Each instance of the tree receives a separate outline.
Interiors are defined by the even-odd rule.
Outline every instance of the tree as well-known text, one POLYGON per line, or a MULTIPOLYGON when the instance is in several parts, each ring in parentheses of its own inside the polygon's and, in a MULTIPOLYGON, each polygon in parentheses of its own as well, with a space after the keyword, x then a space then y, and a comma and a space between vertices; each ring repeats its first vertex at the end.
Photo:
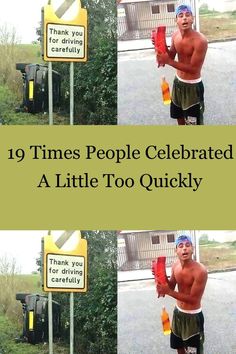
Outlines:
MULTIPOLYGON (((88 292, 85 294, 75 294, 74 318, 75 322, 75 351, 82 354, 89 353, 112 354, 117 352, 117 279, 116 261, 117 239, 116 232, 112 231, 86 231, 81 234, 88 242, 88 292)), ((68 322, 69 306, 68 294, 58 294, 54 297, 62 305, 64 322, 68 322)), ((64 334, 69 341, 69 334, 66 330, 64 334)))
POLYGON ((0 314, 7 315, 12 318, 17 312, 17 305, 15 299, 15 295, 19 287, 19 279, 17 276, 19 273, 19 269, 17 266, 15 258, 10 259, 6 256, 0 257, 0 286, 1 290, 0 295, 0 314))
POLYGON ((204 234, 200 236, 199 241, 200 244, 208 244, 209 243, 209 239, 207 234, 204 234))
MULTIPOLYGON (((75 70, 74 81, 75 107, 75 122, 79 124, 117 124, 117 48, 116 25, 116 3, 103 0, 84 0, 83 5, 88 11, 88 63, 78 63, 74 66, 75 70)), ((63 92, 69 92, 69 68, 67 63, 59 63, 54 66, 62 74, 63 82, 63 92)), ((68 99, 65 99, 63 108, 68 112, 69 104, 68 99)))
POLYGON ((17 45, 19 42, 16 35, 16 31, 14 27, 10 27, 6 25, 2 25, 0 28, 0 54, 1 58, 0 65, 0 85, 7 85, 9 89, 13 89, 16 84, 18 85, 16 78, 16 72, 15 65, 16 61, 17 45))

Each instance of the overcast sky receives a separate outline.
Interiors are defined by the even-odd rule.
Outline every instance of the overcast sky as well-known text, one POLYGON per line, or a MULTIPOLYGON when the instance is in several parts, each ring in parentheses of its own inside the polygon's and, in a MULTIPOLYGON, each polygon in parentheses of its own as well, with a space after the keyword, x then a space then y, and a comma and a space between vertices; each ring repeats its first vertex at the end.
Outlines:
POLYGON ((36 263, 35 262, 39 255, 41 248, 41 237, 47 235, 47 231, 11 231, 4 231, 0 230, 0 258, 4 257, 6 256, 8 260, 12 260, 14 258, 16 261, 17 268, 20 268, 22 274, 27 274, 37 269, 36 263))
MULTIPOLYGON (((21 43, 30 43, 33 41, 37 40, 36 29, 40 26, 41 18, 41 8, 48 4, 48 0, 1 0, 0 23, 0 28, 6 24, 10 30, 13 26, 16 30, 17 38, 21 43)), ((76 14, 78 10, 79 2, 75 2, 63 19, 70 19, 72 15, 70 14, 76 14)), ((51 0, 51 3, 56 10, 63 2, 63 0, 51 0)))
POLYGON ((1 0, 0 23, 1 28, 6 24, 10 28, 14 27, 16 29, 17 37, 21 43, 30 43, 33 41, 37 40, 36 29, 39 25, 41 20, 41 8, 47 4, 47 0, 1 0))
MULTIPOLYGON (((29 274, 37 270, 36 261, 40 254, 41 248, 41 238, 48 234, 48 230, 39 230, 35 231, 25 230, 27 231, 22 230, 16 231, 18 230, 9 230, 5 231, 0 229, 0 259, 5 257, 9 260, 16 259, 16 265, 22 274, 29 274)), ((66 250, 74 249, 76 244, 78 243, 78 233, 74 233, 70 240, 66 242, 65 246, 63 246, 63 249, 66 250)), ((53 239, 56 240, 63 232, 63 230, 57 230, 52 232, 53 239)))

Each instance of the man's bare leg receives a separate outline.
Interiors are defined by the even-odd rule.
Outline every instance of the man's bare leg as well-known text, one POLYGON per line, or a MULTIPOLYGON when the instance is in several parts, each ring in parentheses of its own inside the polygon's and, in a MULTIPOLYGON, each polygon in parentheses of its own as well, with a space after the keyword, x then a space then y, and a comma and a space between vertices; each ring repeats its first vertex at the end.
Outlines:
POLYGON ((185 118, 178 118, 177 121, 178 121, 178 125, 185 125, 185 118))

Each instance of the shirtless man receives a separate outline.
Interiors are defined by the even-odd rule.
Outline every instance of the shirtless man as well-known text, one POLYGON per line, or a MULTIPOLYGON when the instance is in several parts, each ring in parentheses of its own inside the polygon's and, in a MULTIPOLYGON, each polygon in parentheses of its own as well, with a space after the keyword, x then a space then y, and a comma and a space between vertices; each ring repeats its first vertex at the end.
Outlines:
POLYGON ((176 252, 179 259, 172 265, 172 273, 169 282, 163 285, 157 284, 158 293, 162 295, 169 295, 177 300, 176 306, 174 310, 172 324, 172 329, 170 342, 171 348, 176 349, 178 354, 186 354, 185 348, 195 348, 193 353, 199 354, 203 354, 204 330, 204 319, 201 308, 201 300, 207 280, 207 272, 205 267, 192 259, 193 249, 191 238, 185 235, 181 235, 176 240, 176 252), (178 291, 174 291, 176 285, 177 283, 178 291))
POLYGON ((167 48, 166 53, 157 53, 157 59, 160 65, 169 65, 177 69, 176 76, 174 80, 172 92, 172 98, 170 114, 172 118, 177 119, 179 125, 192 124, 203 125, 204 99, 204 87, 201 78, 201 69, 204 61, 208 46, 206 38, 200 33, 192 29, 193 19, 193 15, 190 6, 186 5, 181 5, 176 8, 176 19, 178 30, 173 34, 170 49, 167 48), (178 61, 174 60, 177 53, 178 61))

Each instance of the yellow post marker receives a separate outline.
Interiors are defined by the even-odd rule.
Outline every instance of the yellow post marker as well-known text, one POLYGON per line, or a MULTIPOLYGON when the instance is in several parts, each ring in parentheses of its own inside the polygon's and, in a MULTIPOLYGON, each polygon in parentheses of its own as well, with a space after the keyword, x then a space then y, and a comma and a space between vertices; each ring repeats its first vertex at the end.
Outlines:
POLYGON ((74 249, 69 251, 62 250, 56 246, 51 235, 49 235, 44 237, 44 291, 57 292, 87 292, 87 240, 80 238, 78 243, 74 249))
POLYGON ((29 311, 29 331, 33 331, 34 329, 34 312, 33 311, 29 311))
POLYGON ((85 62, 87 61, 87 10, 82 8, 80 0, 76 0, 78 6, 77 7, 78 11, 74 15, 71 20, 65 20, 59 17, 63 12, 63 5, 66 4, 66 0, 65 0, 61 7, 54 12, 52 5, 46 5, 44 8, 44 61, 85 62))
POLYGON ((34 95, 34 82, 35 81, 31 80, 29 82, 29 100, 32 101, 33 101, 34 95))

